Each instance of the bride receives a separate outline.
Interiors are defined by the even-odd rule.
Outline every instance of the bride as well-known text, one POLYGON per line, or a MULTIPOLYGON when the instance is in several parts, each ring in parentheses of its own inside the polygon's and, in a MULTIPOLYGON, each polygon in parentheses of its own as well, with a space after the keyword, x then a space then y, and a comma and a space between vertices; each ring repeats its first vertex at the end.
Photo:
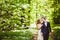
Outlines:
POLYGON ((37 40, 43 40, 43 35, 41 31, 41 29, 43 21, 42 21, 39 19, 38 18, 36 25, 38 29, 38 33, 37 40))

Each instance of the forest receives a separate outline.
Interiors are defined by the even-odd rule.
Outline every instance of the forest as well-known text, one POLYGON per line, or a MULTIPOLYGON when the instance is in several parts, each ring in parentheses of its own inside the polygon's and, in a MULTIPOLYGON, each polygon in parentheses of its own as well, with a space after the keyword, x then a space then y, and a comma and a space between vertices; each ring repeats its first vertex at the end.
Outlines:
POLYGON ((37 19, 41 18, 42 16, 46 16, 47 18, 50 22, 52 31, 53 31, 52 34, 53 32, 53 37, 51 37, 53 38, 49 37, 49 40, 60 40, 60 0, 0 0, 0 40, 32 40, 32 37, 35 31, 37 31, 35 24, 37 19))

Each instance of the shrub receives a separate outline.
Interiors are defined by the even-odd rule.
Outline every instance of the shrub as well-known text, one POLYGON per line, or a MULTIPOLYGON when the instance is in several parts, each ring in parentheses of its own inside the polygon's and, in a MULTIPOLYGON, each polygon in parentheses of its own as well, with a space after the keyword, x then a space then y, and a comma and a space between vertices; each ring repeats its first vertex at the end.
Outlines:
POLYGON ((54 40, 60 40, 60 29, 54 29, 54 34, 53 32, 54 36, 54 40))
POLYGON ((0 40, 32 40, 32 32, 28 30, 21 30, 17 32, 17 31, 4 32, 0 32, 0 40))

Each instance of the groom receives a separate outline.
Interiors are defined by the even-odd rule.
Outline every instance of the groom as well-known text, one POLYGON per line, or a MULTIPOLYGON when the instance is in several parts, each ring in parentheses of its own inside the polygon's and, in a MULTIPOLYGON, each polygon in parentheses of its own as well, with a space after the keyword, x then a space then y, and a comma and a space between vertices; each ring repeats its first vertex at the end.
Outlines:
POLYGON ((41 31, 43 34, 43 38, 44 40, 48 40, 49 36, 50 33, 51 35, 51 31, 50 22, 49 23, 46 19, 46 17, 42 17, 43 24, 41 30, 41 31))

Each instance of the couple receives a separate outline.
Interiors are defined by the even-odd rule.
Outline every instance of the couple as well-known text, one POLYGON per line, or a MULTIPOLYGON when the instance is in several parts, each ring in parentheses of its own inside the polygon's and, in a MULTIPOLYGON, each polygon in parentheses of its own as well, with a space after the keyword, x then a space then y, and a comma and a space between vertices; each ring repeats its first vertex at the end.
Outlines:
POLYGON ((51 29, 50 24, 46 19, 46 17, 42 17, 41 19, 38 19, 36 24, 38 29, 38 36, 37 40, 48 40, 49 36, 50 33, 51 35, 51 29))

